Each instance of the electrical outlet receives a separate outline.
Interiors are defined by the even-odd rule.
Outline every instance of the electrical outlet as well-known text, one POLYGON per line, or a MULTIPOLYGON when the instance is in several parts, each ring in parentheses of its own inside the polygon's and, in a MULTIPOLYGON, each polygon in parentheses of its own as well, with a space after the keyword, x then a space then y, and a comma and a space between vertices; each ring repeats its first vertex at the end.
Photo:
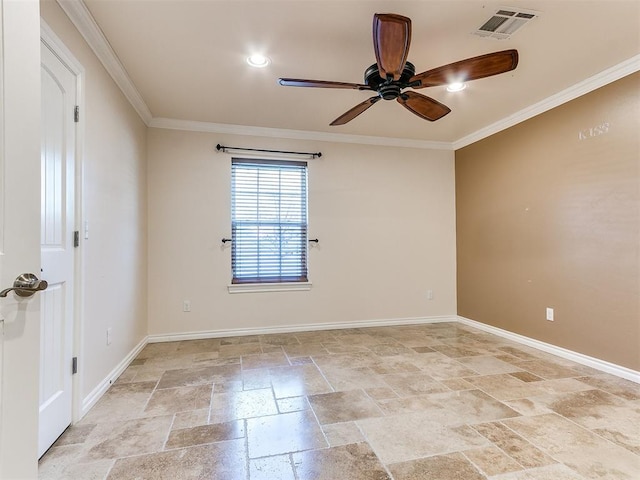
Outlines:
POLYGON ((433 300, 433 290, 429 289, 428 291, 427 289, 427 299, 429 300, 433 300))
POLYGON ((112 329, 111 327, 106 330, 106 344, 109 345, 112 343, 112 329))
POLYGON ((183 312, 190 312, 191 310, 191 304, 190 300, 184 300, 183 303, 183 312))
POLYGON ((554 321, 554 309, 549 307, 547 307, 546 310, 546 320, 550 321, 554 321))

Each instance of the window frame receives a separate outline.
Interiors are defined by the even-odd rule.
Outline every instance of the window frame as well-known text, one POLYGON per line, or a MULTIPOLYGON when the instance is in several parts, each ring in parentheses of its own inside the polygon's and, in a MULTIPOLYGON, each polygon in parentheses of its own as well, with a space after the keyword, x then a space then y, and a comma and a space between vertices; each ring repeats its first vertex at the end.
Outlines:
MULTIPOLYGON (((231 225, 232 229, 231 256, 231 282, 228 287, 230 293, 277 291, 308 290, 312 287, 308 276, 309 254, 308 231, 309 227, 308 208, 308 162, 299 160, 231 157, 231 225), (254 246, 251 237, 260 227, 271 231, 276 237, 280 251, 270 259, 276 261, 267 270, 278 271, 278 275, 265 275, 262 279, 259 270, 268 254, 260 255, 260 237, 256 236, 254 246), (243 234, 242 229, 247 237, 245 248, 256 247, 255 266, 257 271, 255 276, 238 274, 237 265, 243 261, 242 253, 238 253, 238 236, 243 234), (283 229, 293 229, 294 251, 299 244, 299 263, 293 262, 292 272, 299 268, 300 275, 285 275, 290 266, 283 264, 283 229), (282 183, 282 172, 288 170, 303 174, 300 194, 297 198, 294 192, 283 192, 287 185, 282 183), (300 221, 285 221, 281 219, 282 210, 287 207, 286 196, 293 199, 293 206, 300 200, 302 209, 299 213, 300 221), (256 188, 243 191, 236 182, 240 173, 251 170, 254 166, 256 170, 256 185, 249 185, 256 188), (271 218, 260 220, 260 201, 264 205, 268 205, 271 218), (266 187, 260 189, 260 165, 265 166, 262 174, 266 176, 266 187), (237 217, 248 214, 256 218, 240 220, 237 217), (252 202, 256 202, 255 209, 251 205, 247 207, 245 203, 248 199, 252 202), (278 171, 276 183, 274 176, 269 174, 278 171), (295 234, 296 227, 301 229, 300 235, 295 234), (273 215, 277 217, 275 221, 273 215)), ((252 260, 250 254, 245 260, 252 260)))

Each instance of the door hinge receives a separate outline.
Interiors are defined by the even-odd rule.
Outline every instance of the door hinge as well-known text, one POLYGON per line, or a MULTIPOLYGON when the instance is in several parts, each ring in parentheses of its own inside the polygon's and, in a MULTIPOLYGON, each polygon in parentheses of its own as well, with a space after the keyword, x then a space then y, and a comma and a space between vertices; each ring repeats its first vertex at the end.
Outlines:
POLYGON ((79 246, 79 231, 74 231, 73 234, 73 244, 74 248, 80 247, 79 246))
POLYGON ((77 123, 79 122, 80 115, 79 110, 79 106, 75 106, 74 109, 74 122, 77 123))
POLYGON ((72 360, 72 374, 77 374, 78 369, 77 360, 78 360, 77 357, 73 357, 72 360))

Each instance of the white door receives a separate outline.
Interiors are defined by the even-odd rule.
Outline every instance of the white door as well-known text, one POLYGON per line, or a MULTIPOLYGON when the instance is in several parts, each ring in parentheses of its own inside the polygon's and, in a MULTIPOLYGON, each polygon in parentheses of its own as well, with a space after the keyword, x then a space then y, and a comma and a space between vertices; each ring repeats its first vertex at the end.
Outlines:
MULTIPOLYGON (((16 1, 0 0, 0 207, 0 289, 11 287, 15 278, 22 273, 40 274, 40 107, 40 29, 39 6, 37 1, 16 1)), ((2 324, 2 388, 0 395, 0 479, 37 479, 38 401, 40 292, 28 298, 20 298, 12 292, 0 300, 0 312, 4 320, 2 324)))
POLYGON ((43 42, 41 52, 42 111, 41 127, 41 241, 42 275, 49 285, 46 291, 41 293, 41 335, 39 417, 39 457, 45 452, 70 424, 72 419, 73 298, 74 290, 73 278, 74 266, 74 196, 75 134, 74 111, 76 103, 76 77, 43 42))

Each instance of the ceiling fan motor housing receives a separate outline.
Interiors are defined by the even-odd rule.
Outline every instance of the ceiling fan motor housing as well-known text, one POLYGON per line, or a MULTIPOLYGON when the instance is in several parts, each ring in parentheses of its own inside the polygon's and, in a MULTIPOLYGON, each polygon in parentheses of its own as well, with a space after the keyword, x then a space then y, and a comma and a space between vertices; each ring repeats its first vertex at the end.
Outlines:
POLYGON ((367 68, 364 75, 364 82, 375 91, 377 91, 380 97, 386 100, 393 100, 400 96, 402 89, 409 86, 409 80, 415 75, 415 69, 414 65, 407 61, 403 70, 403 72, 399 80, 395 81, 391 79, 383 79, 380 75, 378 65, 374 64, 367 68))

